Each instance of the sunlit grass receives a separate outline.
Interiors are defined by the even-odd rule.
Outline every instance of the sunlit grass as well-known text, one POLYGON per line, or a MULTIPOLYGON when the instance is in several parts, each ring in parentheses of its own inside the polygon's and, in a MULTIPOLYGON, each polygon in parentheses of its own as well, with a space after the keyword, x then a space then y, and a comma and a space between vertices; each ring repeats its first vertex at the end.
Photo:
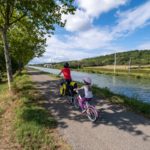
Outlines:
POLYGON ((95 96, 100 97, 106 99, 111 102, 115 104, 117 104, 125 106, 131 110, 132 111, 142 114, 147 117, 150 118, 150 104, 148 103, 143 102, 138 100, 135 98, 130 98, 123 95, 115 94, 113 92, 109 92, 111 91, 107 88, 100 88, 94 85, 93 88, 94 95, 97 95, 95 96))
POLYGON ((9 92, 7 83, 2 83, 4 84, 0 84, 0 116, 4 113, 6 109, 10 106, 12 101, 13 101, 13 97, 11 93, 9 92))
MULTIPOLYGON (((133 76, 137 78, 150 78, 150 69, 149 65, 148 67, 143 67, 139 68, 136 66, 132 67, 129 73, 128 67, 122 66, 116 66, 116 70, 115 74, 118 75, 129 76, 133 76)), ((87 67, 77 70, 80 71, 92 73, 103 74, 113 74, 114 76, 114 66, 99 66, 95 67, 87 67)))
POLYGON ((3 115, 6 111, 11 105, 14 99, 13 98, 12 94, 9 93, 11 92, 9 92, 7 83, 0 83, 0 137, 1 139, 2 131, 3 131, 2 127, 2 123, 3 115))
POLYGON ((30 77, 25 74, 23 74, 23 75, 16 78, 13 86, 14 88, 14 92, 15 92, 19 95, 19 99, 18 104, 15 111, 16 113, 14 127, 15 132, 16 130, 16 136, 18 140, 18 141, 24 149, 48 149, 48 148, 52 150, 56 149, 56 143, 52 136, 49 132, 49 129, 51 129, 55 128, 57 124, 55 119, 49 114, 49 112, 39 105, 38 104, 39 99, 40 101, 40 96, 36 91, 33 86, 33 84, 30 80, 29 78, 30 77))

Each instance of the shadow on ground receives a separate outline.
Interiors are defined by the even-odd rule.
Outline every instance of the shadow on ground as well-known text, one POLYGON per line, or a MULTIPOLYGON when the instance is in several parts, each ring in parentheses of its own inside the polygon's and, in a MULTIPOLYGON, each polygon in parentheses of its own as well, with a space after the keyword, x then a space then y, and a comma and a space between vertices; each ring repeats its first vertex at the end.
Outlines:
MULTIPOLYGON (((112 105, 102 100, 98 99, 95 100, 95 105, 97 106, 99 113, 100 117, 99 118, 96 122, 92 124, 92 127, 95 128, 101 125, 114 126, 119 129, 129 133, 136 136, 142 136, 143 140, 150 140, 150 135, 148 135, 141 130, 137 129, 137 125, 141 125, 148 126, 150 125, 150 121, 146 119, 131 112, 127 112, 126 109, 116 105, 112 105)), ((56 116, 57 116, 58 123, 61 128, 67 128, 68 126, 66 122, 65 123, 65 119, 73 120, 82 123, 86 122, 90 122, 86 116, 81 114, 81 113, 72 106, 68 104, 65 97, 59 97, 59 87, 60 81, 58 80, 49 80, 45 81, 37 81, 33 84, 35 84, 37 88, 42 94, 43 99, 47 99, 40 102, 42 106, 51 111, 56 116)), ((39 73, 31 72, 30 71, 30 75, 37 74, 39 73)))

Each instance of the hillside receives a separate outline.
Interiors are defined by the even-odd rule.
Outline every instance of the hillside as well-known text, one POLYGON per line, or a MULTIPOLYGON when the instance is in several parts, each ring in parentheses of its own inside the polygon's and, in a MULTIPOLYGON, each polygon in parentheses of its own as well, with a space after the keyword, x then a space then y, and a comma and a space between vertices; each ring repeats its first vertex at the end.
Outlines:
MULTIPOLYGON (((150 50, 144 50, 138 51, 140 50, 134 50, 136 51, 132 51, 116 53, 116 57, 116 61, 117 65, 124 65, 129 64, 129 60, 130 61, 132 65, 145 65, 150 64, 150 50)), ((84 65, 85 66, 97 66, 110 65, 114 64, 114 57, 115 55, 113 54, 109 55, 101 56, 93 58, 85 59, 81 61, 84 65)))
MULTIPOLYGON (((150 50, 133 50, 135 51, 122 52, 116 53, 116 64, 119 65, 128 65, 130 61, 131 66, 132 65, 136 65, 140 66, 142 65, 146 65, 150 64, 150 50)), ((98 66, 113 65, 114 63, 114 54, 110 54, 110 55, 99 56, 97 57, 89 58, 78 61, 70 61, 70 67, 73 68, 80 68, 85 67, 98 66)), ((55 68, 58 68, 63 66, 64 62, 60 62, 62 63, 57 63, 53 64, 54 69, 55 68)))

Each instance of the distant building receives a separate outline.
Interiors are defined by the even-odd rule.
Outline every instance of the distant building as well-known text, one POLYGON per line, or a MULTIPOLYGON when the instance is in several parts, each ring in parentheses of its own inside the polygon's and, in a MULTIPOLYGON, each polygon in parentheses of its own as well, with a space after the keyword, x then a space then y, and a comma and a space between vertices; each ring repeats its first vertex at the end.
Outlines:
POLYGON ((51 64, 44 64, 44 67, 48 68, 52 68, 54 66, 51 64))

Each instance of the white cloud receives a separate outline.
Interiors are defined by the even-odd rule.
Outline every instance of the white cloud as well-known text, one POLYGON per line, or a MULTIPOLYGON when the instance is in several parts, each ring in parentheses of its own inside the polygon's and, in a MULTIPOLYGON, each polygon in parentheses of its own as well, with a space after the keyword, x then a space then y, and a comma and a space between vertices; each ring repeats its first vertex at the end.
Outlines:
POLYGON ((128 0, 95 0, 78 0, 78 7, 79 7, 76 11, 74 15, 63 15, 62 19, 65 20, 67 20, 66 26, 65 27, 67 31, 71 31, 72 32, 76 31, 80 31, 89 29, 92 25, 94 18, 100 16, 102 13, 107 12, 114 8, 116 8, 121 5, 124 5, 128 0))
POLYGON ((78 0, 79 4, 79 7, 85 10, 88 15, 90 16, 97 17, 104 12, 108 12, 110 10, 114 8, 116 8, 121 5, 123 5, 128 1, 126 0, 78 0))
POLYGON ((67 20, 67 22, 65 26, 66 30, 73 32, 75 31, 86 30, 91 27, 92 21, 92 20, 85 12, 78 9, 77 9, 74 15, 67 15, 63 16, 63 20, 67 20))
MULTIPOLYGON (((122 46, 121 48, 114 44, 119 39, 131 32, 148 24, 149 23, 150 15, 149 11, 150 5, 150 1, 136 8, 129 10, 125 12, 118 12, 118 20, 116 25, 112 27, 108 26, 107 28, 94 27, 92 24, 92 16, 96 17, 96 11, 99 15, 103 12, 109 11, 111 9, 119 6, 125 4, 126 0, 121 1, 121 0, 115 1, 117 0, 79 0, 80 7, 84 8, 84 10, 77 10, 75 16, 68 16, 68 21, 65 28, 69 31, 76 32, 68 35, 61 35, 61 39, 55 35, 47 40, 48 47, 43 57, 38 60, 42 62, 44 57, 44 62, 56 61, 71 60, 84 58, 93 56, 98 55, 108 54, 112 52, 119 50, 126 50, 122 46), (104 10, 100 9, 101 5, 99 7, 99 1, 105 5, 109 4, 104 10), (86 28, 88 30, 82 30, 86 28), (113 3, 116 2, 116 5, 113 3), (93 8, 97 7, 97 9, 93 8)), ((137 48, 144 49, 150 48, 150 43, 148 42, 141 45, 137 48)))
POLYGON ((148 1, 148 2, 134 9, 124 12, 118 14, 119 19, 118 22, 117 27, 116 25, 114 29, 113 30, 113 34, 120 36, 124 36, 124 35, 133 31, 138 28, 140 28, 144 26, 149 23, 150 19, 150 12, 148 11, 150 7, 150 1, 148 1))
POLYGON ((107 43, 112 40, 111 34, 109 34, 109 31, 102 29, 104 30, 101 30, 97 28, 93 28, 89 30, 88 31, 80 32, 77 34, 70 37, 68 37, 69 44, 70 43, 72 43, 72 46, 78 48, 82 49, 91 50, 103 47, 107 44, 105 43, 109 44, 107 43))
POLYGON ((110 33, 109 35, 109 30, 105 29, 101 29, 101 30, 98 28, 94 28, 94 27, 86 31, 81 31, 77 33, 70 35, 62 35, 60 40, 59 37, 55 35, 49 38, 47 36, 47 46, 48 44, 50 48, 53 49, 53 48, 58 50, 58 51, 62 49, 66 49, 70 50, 70 51, 75 49, 75 51, 79 49, 85 50, 89 52, 91 50, 103 47, 109 44, 108 43, 108 42, 113 40, 111 39, 113 38, 110 33))
MULTIPOLYGON (((65 41, 60 40, 57 36, 54 36, 50 38, 47 38, 47 43, 48 47, 46 48, 46 52, 44 53, 42 57, 38 58, 34 58, 30 63, 39 63, 52 62, 56 62, 73 60, 77 60, 87 57, 89 57, 89 53, 88 53, 83 50, 76 49, 75 45, 74 47, 74 42, 72 41, 68 41, 70 40, 65 39, 65 41)), ((67 36, 66 38, 68 38, 67 36)))

